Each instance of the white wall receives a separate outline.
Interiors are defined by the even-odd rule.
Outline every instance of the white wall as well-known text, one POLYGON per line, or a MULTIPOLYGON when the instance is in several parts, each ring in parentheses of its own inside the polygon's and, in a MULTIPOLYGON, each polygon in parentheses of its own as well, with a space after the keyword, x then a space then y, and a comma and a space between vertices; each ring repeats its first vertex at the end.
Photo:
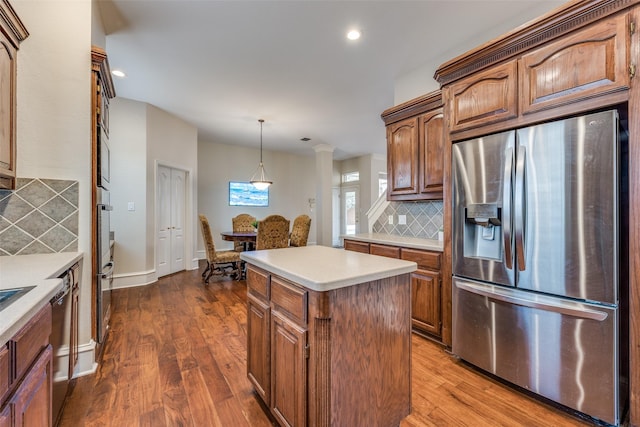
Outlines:
POLYGON ((147 207, 147 104, 117 97, 111 101, 110 108, 111 183, 111 204, 113 208, 110 219, 115 236, 115 245, 114 256, 116 277, 150 270, 147 265, 147 242, 148 238, 146 229, 147 207), (134 202, 134 211, 127 211, 127 202, 134 202))
MULTIPOLYGON (((307 214, 313 219, 308 244, 316 243, 315 223, 315 208, 311 212, 308 201, 309 198, 315 198, 315 160, 312 152, 308 157, 279 152, 263 151, 263 161, 268 178, 273 181, 270 190, 269 207, 246 207, 228 206, 228 181, 248 181, 259 164, 259 150, 256 149, 203 141, 198 142, 198 213, 205 214, 209 220, 217 250, 232 249, 233 243, 220 239, 220 232, 232 229, 232 218, 241 213, 249 213, 259 220, 271 214, 279 214, 289 219, 293 224, 293 219, 300 214, 307 214)), ((203 258, 203 245, 201 235, 198 231, 198 240, 199 256, 203 258)))
POLYGON ((112 168, 111 202, 113 207, 111 218, 111 227, 115 235, 115 259, 114 288, 151 283, 157 279, 155 260, 156 234, 155 229, 156 217, 155 198, 157 165, 163 165, 187 171, 187 222, 184 227, 186 269, 195 268, 195 261, 197 224, 194 219, 197 203, 197 128, 152 105, 132 100, 117 97, 111 101, 110 116, 110 137, 112 168), (133 201, 134 211, 129 211, 127 205, 133 201))
POLYGON ((60 1, 42 0, 12 0, 12 5, 31 34, 21 45, 18 54, 17 104, 17 175, 23 177, 75 180, 79 181, 79 232, 78 249, 85 254, 83 266, 82 286, 80 291, 79 338, 81 346, 91 342, 91 142, 91 21, 91 0, 60 1))

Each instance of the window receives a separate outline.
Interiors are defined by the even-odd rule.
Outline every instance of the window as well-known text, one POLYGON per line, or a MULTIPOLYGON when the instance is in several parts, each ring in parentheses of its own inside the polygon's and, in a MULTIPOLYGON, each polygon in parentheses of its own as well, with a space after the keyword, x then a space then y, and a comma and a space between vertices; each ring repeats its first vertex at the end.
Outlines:
POLYGON ((269 205, 269 189, 259 190, 252 184, 248 182, 237 182, 229 181, 229 206, 252 206, 265 207, 269 205))
POLYGON ((378 185, 379 187, 378 196, 382 195, 386 190, 387 188, 387 173, 380 172, 378 175, 378 185))
POLYGON ((347 183, 357 181, 359 181, 359 173, 357 170, 356 172, 352 172, 344 173, 342 176, 342 181, 343 183, 347 183))

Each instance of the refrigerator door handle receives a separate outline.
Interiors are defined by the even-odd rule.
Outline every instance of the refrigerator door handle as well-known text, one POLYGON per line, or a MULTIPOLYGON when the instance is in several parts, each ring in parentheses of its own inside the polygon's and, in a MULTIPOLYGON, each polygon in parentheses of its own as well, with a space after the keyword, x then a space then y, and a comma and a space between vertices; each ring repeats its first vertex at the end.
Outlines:
POLYGON ((526 219, 525 188, 525 172, 526 150, 525 146, 519 146, 517 154, 515 181, 515 192, 514 196, 515 212, 515 238, 517 262, 519 271, 523 271, 526 269, 525 258, 525 234, 524 232, 526 219))
POLYGON ((513 149, 509 148, 506 152, 506 157, 504 169, 503 205, 502 212, 502 223, 504 246, 504 257, 505 267, 508 269, 513 269, 512 233, 512 217, 512 183, 513 161, 513 149))
POLYGON ((606 312, 580 306, 579 303, 565 302, 549 298, 537 298, 533 299, 527 298, 523 298, 515 294, 513 291, 507 290, 500 292, 496 292, 484 285, 477 285, 472 283, 456 280, 456 286, 460 289, 482 296, 489 298, 491 300, 501 302, 553 312, 578 318, 600 321, 604 321, 608 316, 606 312))

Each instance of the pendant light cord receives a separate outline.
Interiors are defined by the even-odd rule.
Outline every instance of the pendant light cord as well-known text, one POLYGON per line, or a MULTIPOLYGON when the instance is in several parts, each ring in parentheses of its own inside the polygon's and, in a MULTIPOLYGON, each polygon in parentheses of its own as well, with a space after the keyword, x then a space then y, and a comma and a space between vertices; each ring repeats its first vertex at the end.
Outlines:
POLYGON ((259 119, 260 125, 260 162, 262 165, 263 161, 262 153, 263 141, 263 125, 264 119, 259 119))

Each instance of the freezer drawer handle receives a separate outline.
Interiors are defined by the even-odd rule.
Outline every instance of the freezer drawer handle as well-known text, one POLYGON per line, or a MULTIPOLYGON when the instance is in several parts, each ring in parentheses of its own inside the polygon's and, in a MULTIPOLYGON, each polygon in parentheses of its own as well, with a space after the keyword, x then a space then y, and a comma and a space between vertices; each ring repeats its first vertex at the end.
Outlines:
POLYGON ((521 306, 545 310, 575 317, 600 321, 604 321, 609 315, 605 312, 582 307, 581 308, 573 307, 568 304, 546 302, 520 298, 515 295, 509 295, 501 293, 495 293, 480 286, 469 283, 457 281, 456 286, 461 289, 479 295, 484 296, 492 300, 509 303, 521 306))

